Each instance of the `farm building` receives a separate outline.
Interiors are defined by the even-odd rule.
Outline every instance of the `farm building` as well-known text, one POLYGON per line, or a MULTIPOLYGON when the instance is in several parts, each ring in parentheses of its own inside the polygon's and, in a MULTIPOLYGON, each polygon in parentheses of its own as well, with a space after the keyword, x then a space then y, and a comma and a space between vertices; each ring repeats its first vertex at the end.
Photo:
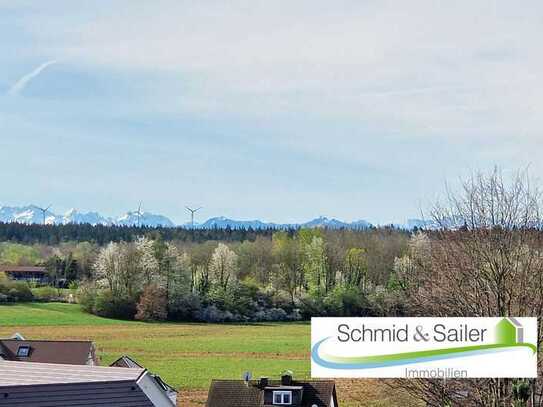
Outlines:
POLYGON ((37 407, 53 406, 58 407, 96 407, 107 406, 130 407, 175 407, 175 403, 146 369, 140 368, 125 368, 70 365, 0 361, 0 395, 0 406, 14 406, 37 407))
POLYGON ((295 381, 290 374, 285 374, 278 380, 270 380, 266 377, 256 381, 230 380, 212 380, 208 396, 207 407, 249 407, 272 406, 316 407, 338 407, 335 382, 331 380, 325 380, 295 381))
POLYGON ((31 266, 18 266, 2 265, 0 268, 0 272, 3 272, 9 278, 13 280, 20 281, 30 281, 42 284, 46 284, 49 280, 48 272, 45 267, 31 266))

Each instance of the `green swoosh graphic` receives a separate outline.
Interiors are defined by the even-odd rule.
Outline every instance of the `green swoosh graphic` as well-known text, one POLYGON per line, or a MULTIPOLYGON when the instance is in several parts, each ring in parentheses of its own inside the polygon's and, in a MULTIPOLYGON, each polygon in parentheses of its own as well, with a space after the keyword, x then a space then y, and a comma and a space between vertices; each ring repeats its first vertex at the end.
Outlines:
POLYGON ((526 347, 532 350, 533 354, 537 352, 537 349, 535 345, 527 343, 518 343, 516 344, 496 344, 469 346, 463 347, 449 348, 420 351, 391 354, 368 356, 351 357, 330 355, 325 353, 322 354, 322 358, 329 362, 342 363, 359 363, 363 364, 368 363, 376 363, 400 361, 406 359, 413 359, 437 356, 443 356, 453 354, 491 349, 507 348, 514 347, 526 347))

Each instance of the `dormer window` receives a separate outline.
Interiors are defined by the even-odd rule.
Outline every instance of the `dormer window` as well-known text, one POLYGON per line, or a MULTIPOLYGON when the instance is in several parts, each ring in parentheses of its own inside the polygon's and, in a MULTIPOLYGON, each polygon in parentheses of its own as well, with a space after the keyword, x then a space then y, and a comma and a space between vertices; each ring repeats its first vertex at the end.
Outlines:
POLYGON ((273 404, 276 405, 291 405, 292 403, 292 392, 290 391, 274 391, 273 394, 273 404))
POLYGON ((16 355, 18 356, 16 357, 20 357, 24 358, 28 357, 30 353, 30 346, 19 346, 16 355))

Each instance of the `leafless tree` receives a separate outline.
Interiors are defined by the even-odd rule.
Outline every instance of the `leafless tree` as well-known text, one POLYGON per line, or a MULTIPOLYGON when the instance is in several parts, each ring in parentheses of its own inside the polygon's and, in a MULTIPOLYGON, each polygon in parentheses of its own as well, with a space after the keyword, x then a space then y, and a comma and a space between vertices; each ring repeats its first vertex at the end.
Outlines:
MULTIPOLYGON (((402 287, 406 290, 410 315, 439 316, 493 316, 543 317, 543 244, 540 191, 531 184, 529 174, 523 170, 507 180, 497 168, 489 174, 477 173, 464 182, 460 194, 449 193, 445 203, 437 204, 431 212, 437 229, 414 237, 408 257, 398 266, 404 271, 402 287)), ((448 381, 401 381, 400 385, 432 406, 454 405, 471 406, 543 406, 541 380, 523 381, 486 379, 482 380, 448 381), (518 394, 519 385, 528 387, 529 398, 525 401, 518 394)), ((543 338, 541 326, 538 333, 538 348, 543 338)), ((543 371, 539 362, 538 371, 543 371)))

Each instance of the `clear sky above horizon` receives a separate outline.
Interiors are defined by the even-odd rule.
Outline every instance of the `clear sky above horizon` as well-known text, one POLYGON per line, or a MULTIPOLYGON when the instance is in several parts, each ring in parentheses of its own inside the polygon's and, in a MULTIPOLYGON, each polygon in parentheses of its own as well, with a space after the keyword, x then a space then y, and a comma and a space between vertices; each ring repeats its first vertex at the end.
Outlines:
POLYGON ((141 200, 146 211, 164 214, 180 224, 190 219, 183 206, 204 206, 199 219, 215 216, 294 223, 322 215, 347 220, 366 219, 374 223, 399 222, 417 216, 444 191, 445 182, 453 183, 470 172, 500 166, 506 171, 529 167, 536 179, 542 171, 543 73, 543 3, 536 1, 314 1, 95 1, 91 2, 0 0, 0 185, 0 205, 51 204, 56 213, 72 207, 115 215, 135 209, 141 200))

